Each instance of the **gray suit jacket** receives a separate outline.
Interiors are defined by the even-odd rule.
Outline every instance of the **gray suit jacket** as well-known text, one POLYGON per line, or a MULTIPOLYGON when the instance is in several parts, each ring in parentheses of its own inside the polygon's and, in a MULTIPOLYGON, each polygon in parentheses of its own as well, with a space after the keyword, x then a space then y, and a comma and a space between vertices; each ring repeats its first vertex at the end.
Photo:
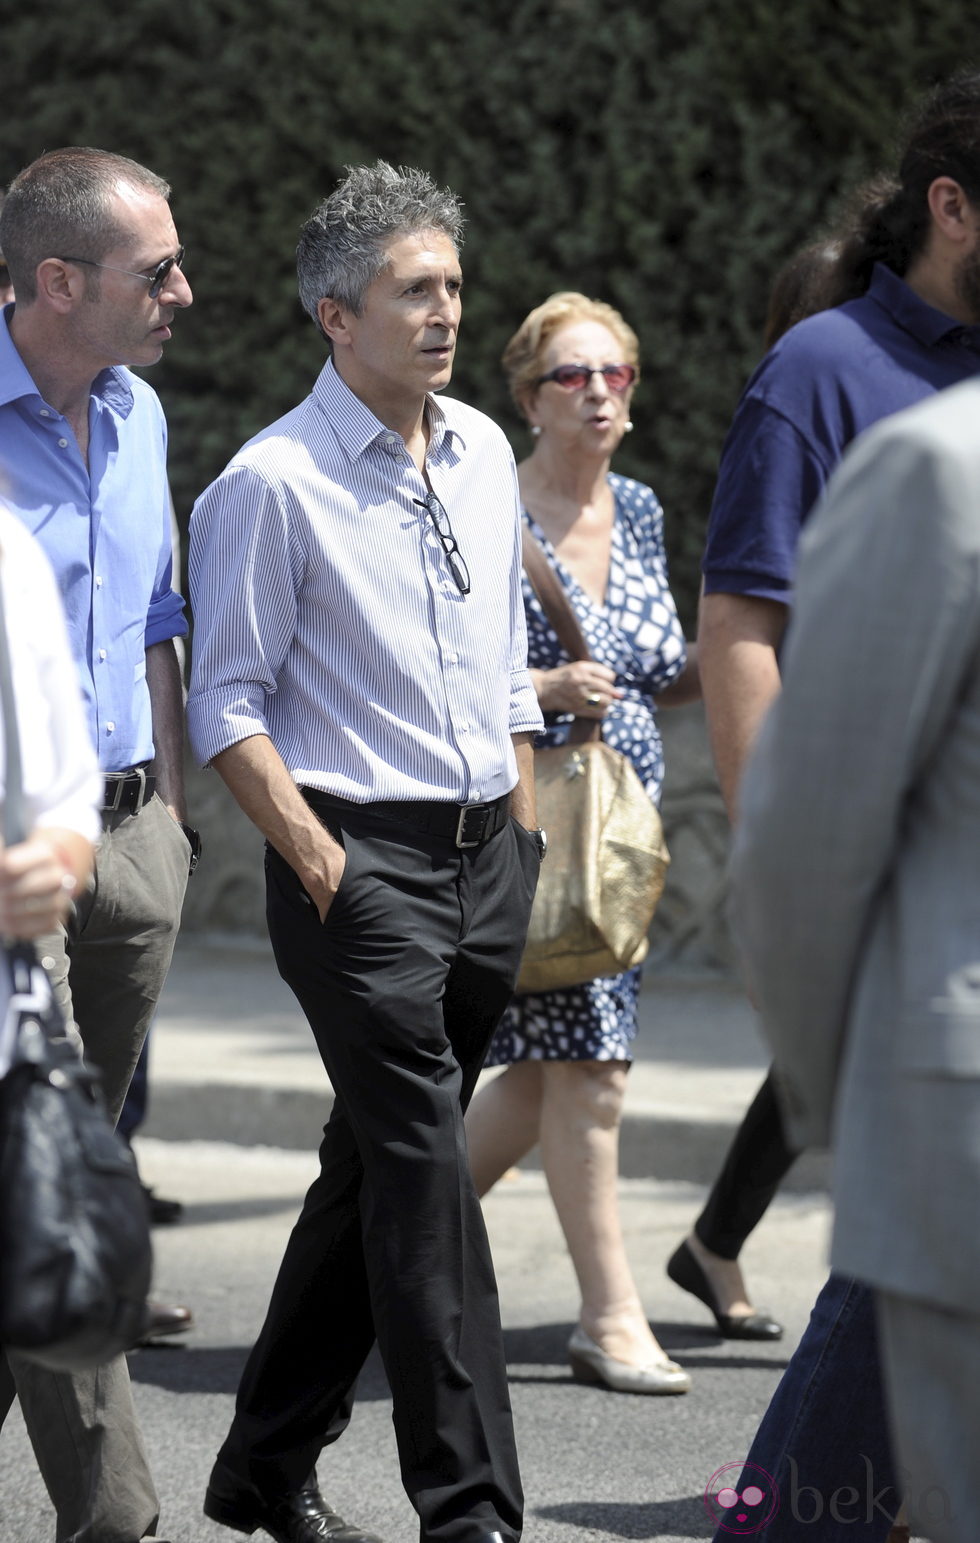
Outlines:
POLYGON ((975 1312, 980 1298, 980 472, 980 383, 970 381, 882 422, 861 438, 843 461, 804 537, 793 619, 785 653, 783 692, 766 722, 745 777, 734 859, 733 917, 783 1088, 791 1140, 835 1146, 836 1223, 833 1256, 836 1267, 880 1286, 975 1312))

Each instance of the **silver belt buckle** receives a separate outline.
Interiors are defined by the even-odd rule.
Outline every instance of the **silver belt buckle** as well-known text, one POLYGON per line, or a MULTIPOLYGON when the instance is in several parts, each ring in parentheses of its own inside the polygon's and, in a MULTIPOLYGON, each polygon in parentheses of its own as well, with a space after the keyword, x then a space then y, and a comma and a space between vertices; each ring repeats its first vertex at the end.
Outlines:
POLYGON ((113 797, 103 807, 110 812, 118 812, 121 805, 124 790, 131 777, 138 776, 140 784, 138 801, 132 813, 138 814, 144 805, 146 782, 146 774, 144 766, 138 766, 127 772, 119 774, 110 774, 107 780, 114 783, 113 797))
POLYGON ((108 812, 114 812, 118 811, 121 799, 123 786, 125 781, 125 777, 113 777, 111 776, 106 779, 107 783, 113 783, 113 791, 112 798, 106 801, 103 808, 108 812))
POLYGON ((463 849, 477 847, 483 843, 489 825, 493 807, 488 804, 461 807, 455 839, 456 848, 463 849), (477 833, 474 839, 467 839, 469 819, 477 816, 477 833))

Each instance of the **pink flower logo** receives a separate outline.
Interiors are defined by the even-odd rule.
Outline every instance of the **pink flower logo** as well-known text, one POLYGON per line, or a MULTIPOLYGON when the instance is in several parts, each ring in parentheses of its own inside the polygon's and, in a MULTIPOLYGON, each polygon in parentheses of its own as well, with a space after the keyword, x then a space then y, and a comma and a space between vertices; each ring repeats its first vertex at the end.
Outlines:
POLYGON ((780 1501, 778 1489, 770 1475, 762 1468, 747 1462, 727 1463, 713 1474, 706 1487, 704 1497, 705 1506, 715 1525, 724 1532, 736 1537, 750 1537, 759 1532, 778 1513, 780 1501))

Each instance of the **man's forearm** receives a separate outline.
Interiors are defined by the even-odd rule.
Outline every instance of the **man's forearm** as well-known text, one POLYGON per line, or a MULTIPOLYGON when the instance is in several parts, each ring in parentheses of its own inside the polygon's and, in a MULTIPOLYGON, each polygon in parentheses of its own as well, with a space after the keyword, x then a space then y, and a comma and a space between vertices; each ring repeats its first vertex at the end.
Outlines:
POLYGON ((709 733, 717 774, 730 820, 736 820, 739 787, 744 767, 766 712, 781 689, 777 650, 786 626, 787 608, 777 603, 739 595, 713 594, 702 597, 699 616, 698 657, 709 733))
POLYGON ((534 787, 533 758, 533 743, 535 736, 527 733, 512 736, 518 770, 518 781, 511 793, 511 814, 526 828, 532 830, 537 827, 537 822, 534 787))
POLYGON ((169 639, 146 648, 146 676, 151 705, 154 746, 154 771, 159 795, 175 819, 182 822, 185 818, 184 773, 184 699, 182 678, 173 641, 169 639))
POLYGON ((343 872, 346 855, 305 801, 268 735, 258 734, 240 741, 215 757, 212 763, 243 811, 296 873, 324 919, 343 872))

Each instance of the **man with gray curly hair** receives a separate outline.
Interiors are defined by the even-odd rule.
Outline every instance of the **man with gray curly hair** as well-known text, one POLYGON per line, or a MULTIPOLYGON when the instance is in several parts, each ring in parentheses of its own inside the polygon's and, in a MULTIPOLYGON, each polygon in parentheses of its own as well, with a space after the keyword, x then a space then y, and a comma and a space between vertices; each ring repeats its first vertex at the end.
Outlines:
POLYGON ((350 171, 303 228, 298 250, 299 293, 332 353, 307 400, 245 446, 198 502, 191 522, 190 570, 197 629, 188 719, 193 743, 266 837, 267 915, 278 967, 305 1010, 335 1093, 315 1179, 288 1244, 264 1327, 243 1373, 233 1424, 210 1478, 205 1514, 245 1533, 261 1527, 279 1543, 378 1543, 329 1508, 317 1486, 316 1458, 347 1427, 356 1378, 376 1337, 391 1385, 402 1475, 426 1543, 516 1543, 522 1507, 492 1262, 467 1156, 462 1116, 516 977, 544 842, 535 827, 530 743, 542 722, 526 666, 517 475, 504 434, 478 411, 434 395, 450 381, 461 311, 460 204, 422 172, 379 164, 350 171))

